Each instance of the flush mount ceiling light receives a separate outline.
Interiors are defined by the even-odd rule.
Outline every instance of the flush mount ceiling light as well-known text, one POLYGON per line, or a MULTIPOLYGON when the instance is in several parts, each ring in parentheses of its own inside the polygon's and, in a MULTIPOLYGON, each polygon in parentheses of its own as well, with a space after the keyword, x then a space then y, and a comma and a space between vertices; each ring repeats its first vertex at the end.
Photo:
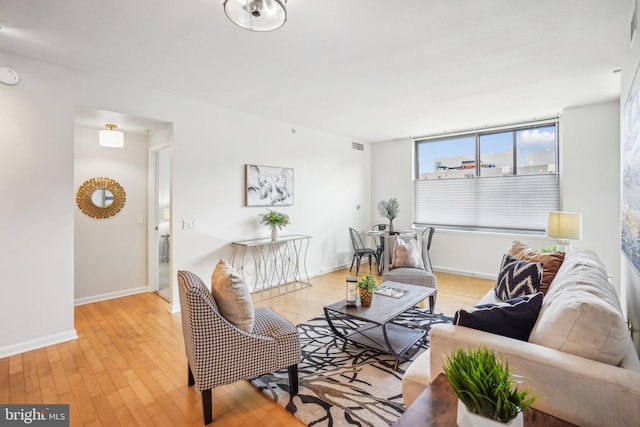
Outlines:
POLYGON ((107 147, 114 147, 118 148, 124 146, 124 136, 123 132, 114 130, 118 126, 114 124, 104 124, 108 129, 99 131, 99 145, 107 147))
POLYGON ((287 0, 225 0, 223 5, 227 17, 234 23, 239 26, 252 31, 263 32, 272 31, 278 29, 286 22, 287 16, 285 6, 287 0))

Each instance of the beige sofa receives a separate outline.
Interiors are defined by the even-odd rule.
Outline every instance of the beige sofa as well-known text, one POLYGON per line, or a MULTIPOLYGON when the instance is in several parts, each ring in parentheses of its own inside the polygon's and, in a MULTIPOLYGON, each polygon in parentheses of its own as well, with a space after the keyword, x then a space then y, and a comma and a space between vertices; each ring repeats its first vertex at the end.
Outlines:
MULTIPOLYGON (((581 426, 637 426, 640 421, 640 362, 634 348, 614 289, 602 264, 592 251, 579 250, 568 254, 545 295, 540 312, 527 342, 457 325, 434 325, 430 333, 430 349, 417 358, 403 376, 403 397, 407 408, 426 387, 431 379, 442 373, 442 360, 456 348, 490 347, 503 356, 514 373, 527 377, 526 385, 540 398, 532 405, 538 409, 581 426)), ((486 294, 479 303, 496 302, 493 290, 486 294)))

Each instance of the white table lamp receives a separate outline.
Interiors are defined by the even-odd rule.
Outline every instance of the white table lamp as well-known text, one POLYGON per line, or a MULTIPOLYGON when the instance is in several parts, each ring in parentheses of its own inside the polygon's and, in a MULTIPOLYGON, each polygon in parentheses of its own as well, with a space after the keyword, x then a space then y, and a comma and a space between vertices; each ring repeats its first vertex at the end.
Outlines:
POLYGON ((557 249, 559 251, 569 252, 571 248, 570 240, 577 240, 581 239, 582 222, 580 213, 557 211, 553 211, 548 213, 548 218, 546 234, 549 237, 558 238, 557 249))

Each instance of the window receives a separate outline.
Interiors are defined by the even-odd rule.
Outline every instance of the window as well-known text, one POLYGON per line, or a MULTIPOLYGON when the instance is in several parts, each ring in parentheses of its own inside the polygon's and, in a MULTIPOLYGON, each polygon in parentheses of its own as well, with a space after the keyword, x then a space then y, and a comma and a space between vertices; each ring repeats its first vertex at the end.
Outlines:
POLYGON ((549 121, 463 133, 443 137, 419 139, 415 141, 416 177, 414 184, 414 223, 445 226, 461 229, 494 230, 529 232, 544 232, 548 212, 559 208, 559 180, 557 164, 558 143, 557 118, 549 121))

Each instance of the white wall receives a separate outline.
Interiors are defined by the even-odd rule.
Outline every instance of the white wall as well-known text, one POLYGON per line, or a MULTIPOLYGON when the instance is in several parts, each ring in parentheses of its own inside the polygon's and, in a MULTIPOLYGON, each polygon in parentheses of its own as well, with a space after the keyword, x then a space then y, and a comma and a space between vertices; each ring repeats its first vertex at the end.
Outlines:
POLYGON ((620 178, 620 126, 620 116, 619 101, 610 102, 564 109, 560 128, 561 136, 560 156, 561 160, 561 200, 563 210, 582 213, 583 232, 581 241, 572 242, 573 247, 594 249, 613 278, 616 288, 620 294, 620 178))
POLYGON ((126 201, 122 210, 114 216, 104 219, 97 219, 87 216, 75 205, 75 255, 74 259, 75 275, 75 303, 80 304, 146 291, 148 287, 147 270, 147 212, 148 140, 147 136, 132 134, 125 134, 125 146, 121 148, 113 148, 103 147, 98 144, 98 130, 82 127, 75 127, 75 168, 74 186, 76 190, 88 179, 96 177, 106 177, 117 181, 123 188, 126 194, 126 201))
POLYGON ((350 262, 349 226, 361 228, 370 225, 370 152, 366 146, 364 152, 352 150, 351 138, 239 113, 214 106, 132 86, 0 52, 0 64, 14 68, 21 76, 21 83, 14 87, 0 85, 0 126, 2 186, 2 245, 0 263, 4 282, 0 292, 2 325, 15 325, 0 332, 0 357, 63 339, 73 338, 74 229, 74 118, 76 106, 85 106, 173 123, 172 254, 174 309, 178 302, 175 272, 180 269, 191 269, 207 282, 217 259, 232 255, 230 241, 268 235, 269 229, 258 224, 258 214, 263 209, 243 207, 244 163, 295 168, 295 205, 281 209, 291 215, 292 224, 285 232, 313 235, 307 265, 311 275, 333 270, 350 262), (195 230, 185 231, 179 226, 183 219, 195 220, 195 230))
POLYGON ((0 292, 0 357, 76 337, 73 321, 74 243, 73 217, 74 213, 73 165, 74 109, 71 82, 62 70, 45 67, 22 67, 22 61, 0 53, 0 63, 19 70, 22 82, 14 88, 0 84, 0 195, 2 206, 0 213, 0 267, 2 278, 0 292))
MULTIPOLYGON (((575 210, 583 213, 583 240, 573 243, 575 247, 589 247, 598 253, 619 287, 618 267, 619 263, 619 201, 617 176, 619 169, 617 154, 618 150, 619 128, 618 101, 567 109, 560 120, 561 137, 560 141, 561 149, 562 208, 569 210, 575 210)), ((548 246, 555 240, 539 237, 505 234, 437 230, 434 236, 430 253, 434 269, 479 277, 496 278, 502 256, 510 247, 513 240, 517 239, 536 248, 548 246)), ((401 212, 398 223, 398 227, 410 227, 412 222, 413 178, 413 144, 409 139, 373 144, 372 149, 372 217, 376 218, 375 203, 379 200, 397 196, 401 204, 401 212)), ((461 123, 459 128, 468 128, 470 124, 461 123)))

